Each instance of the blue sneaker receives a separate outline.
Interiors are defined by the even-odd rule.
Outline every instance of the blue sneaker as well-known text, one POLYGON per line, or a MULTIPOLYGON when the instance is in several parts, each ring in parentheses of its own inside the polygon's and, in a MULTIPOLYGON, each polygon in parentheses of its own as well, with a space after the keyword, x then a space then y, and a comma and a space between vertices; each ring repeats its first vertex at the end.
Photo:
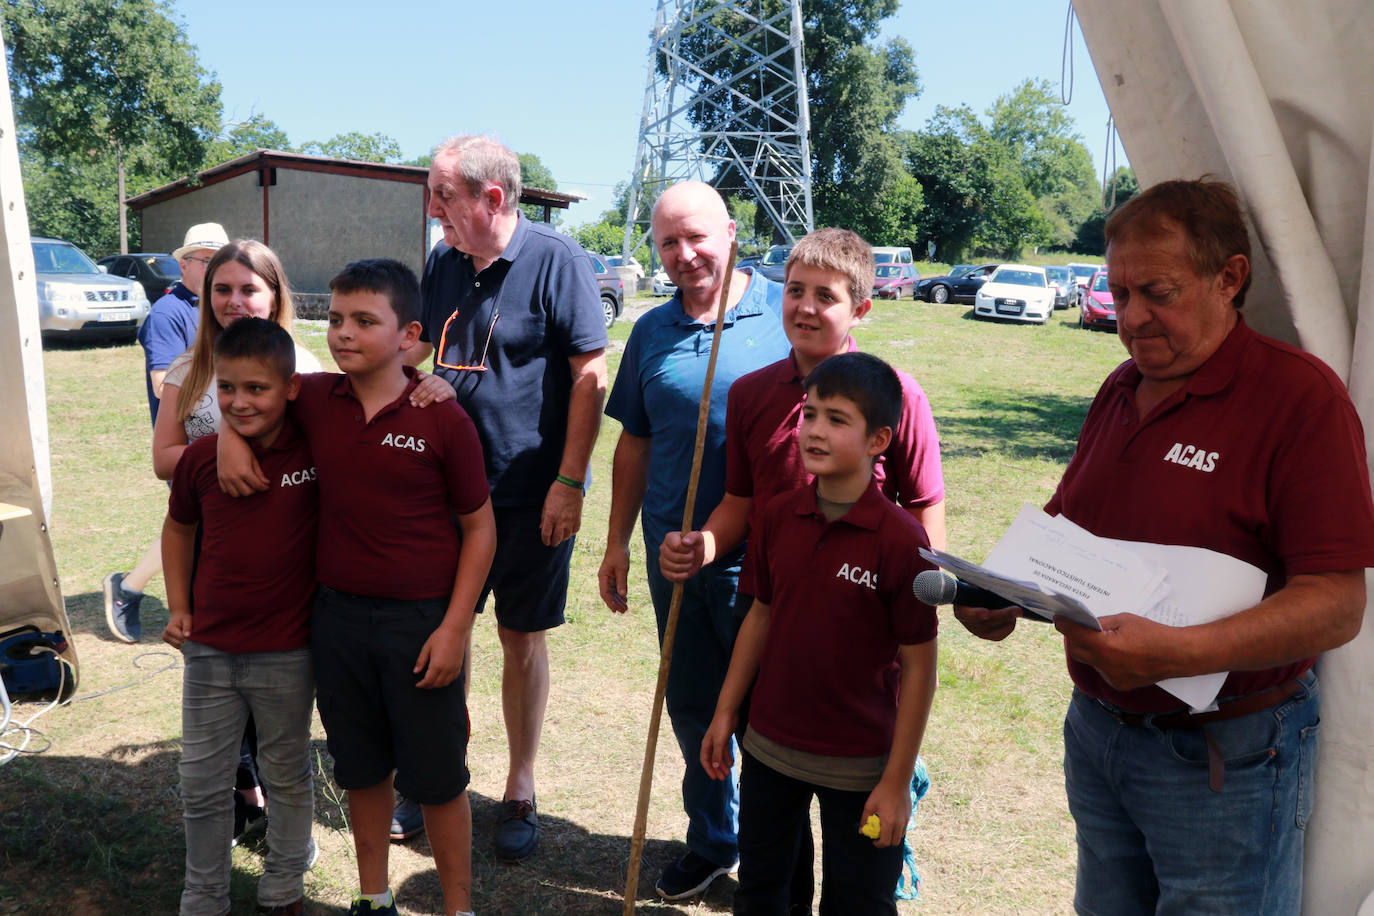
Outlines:
POLYGON ((142 635, 139 609, 144 593, 123 588, 125 573, 110 573, 103 579, 104 610, 108 628, 114 637, 126 643, 136 643, 142 635))
POLYGON ((423 810, 418 803, 397 793, 395 806, 390 831, 390 840, 395 841, 403 841, 415 836, 424 831, 424 819, 423 810))

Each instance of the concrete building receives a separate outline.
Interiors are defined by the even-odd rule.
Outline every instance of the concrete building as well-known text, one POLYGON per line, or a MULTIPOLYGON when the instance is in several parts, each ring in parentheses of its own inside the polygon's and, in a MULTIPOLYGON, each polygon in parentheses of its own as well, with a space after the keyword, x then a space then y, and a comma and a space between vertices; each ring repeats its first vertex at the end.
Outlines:
MULTIPOLYGON (((230 238, 254 238, 272 247, 282 260, 294 290, 304 294, 303 311, 309 311, 311 294, 326 294, 328 281, 349 261, 366 257, 392 257, 420 272, 435 239, 425 215, 428 205, 427 168, 344 160, 262 149, 202 171, 193 179, 183 179, 126 200, 141 221, 143 251, 171 251, 181 244, 187 227, 210 220, 222 224, 230 238)), ((520 202, 541 207, 546 222, 553 208, 566 209, 581 196, 526 187, 520 202)))

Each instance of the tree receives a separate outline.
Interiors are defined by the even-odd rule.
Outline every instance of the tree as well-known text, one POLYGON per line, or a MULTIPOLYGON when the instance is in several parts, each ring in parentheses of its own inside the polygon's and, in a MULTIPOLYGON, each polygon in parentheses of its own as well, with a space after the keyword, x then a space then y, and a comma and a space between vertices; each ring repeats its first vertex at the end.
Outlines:
POLYGON ((1105 247, 1103 231, 1107 216, 1140 191, 1138 183, 1131 168, 1124 166, 1117 169, 1112 178, 1104 189, 1101 202, 1078 228, 1073 246, 1075 251, 1085 254, 1098 255, 1105 255, 1105 247))
POLYGON ((293 148, 286 133, 273 121, 260 114, 253 114, 247 119, 237 123, 224 125, 219 134, 207 147, 204 160, 207 166, 223 163, 261 149, 292 152, 293 148))
POLYGON ((325 141, 310 141, 301 147, 301 153, 365 162, 392 163, 399 162, 402 152, 399 143, 394 139, 379 132, 368 134, 352 131, 336 135, 325 141))
MULTIPOLYGON (((158 0, 7 0, 0 8, 20 142, 30 169, 24 177, 42 181, 39 171, 65 170, 82 174, 85 181, 106 171, 105 159, 112 159, 120 250, 127 250, 127 230, 123 204, 127 189, 149 188, 200 167, 206 143, 220 123, 219 85, 199 64, 184 29, 158 0)), ((39 199, 44 208, 72 208, 78 205, 59 188, 50 184, 39 199)), ((104 249, 107 227, 95 225, 81 235, 87 246, 104 249)))
MULTIPOLYGON (((552 173, 537 155, 529 153, 517 153, 521 168, 521 183, 523 187, 552 191, 557 191, 557 182, 552 173)), ((520 208, 531 221, 543 221, 543 207, 523 203, 520 208)), ((562 221, 560 215, 554 211, 550 217, 551 224, 556 225, 562 221)))
POLYGON ((1096 199, 1096 183, 1091 155, 1076 132, 1074 123, 1051 85, 1046 81, 1025 80, 1010 92, 998 98, 988 110, 990 138, 1005 147, 1017 161, 1026 188, 1038 203, 1043 216, 1044 238, 1037 242, 1066 247, 1073 241, 1080 225, 1092 212, 1096 199))
MULTIPOLYGON (((803 6, 804 56, 811 123, 810 138, 812 165, 813 203, 818 224, 847 225, 879 242, 888 240, 874 235, 880 226, 872 221, 874 202, 892 190, 902 162, 892 131, 905 102, 921 92, 911 46, 900 37, 875 45, 883 21, 895 13, 899 0, 810 0, 803 6)), ((763 67, 757 78, 758 98, 774 100, 765 113, 755 109, 736 110, 727 105, 724 113, 702 106, 688 113, 694 124, 705 131, 723 129, 725 117, 736 117, 755 130, 776 129, 777 119, 796 121, 796 110, 782 110, 777 100, 781 82, 775 72, 763 67)), ((706 72, 722 79, 743 69, 748 58, 742 47, 721 42, 712 30, 698 28, 683 35, 683 50, 698 59, 706 72)), ((721 13, 713 24, 730 35, 742 36, 756 28, 754 19, 721 13)), ((728 168, 711 180, 726 195, 746 187, 743 178, 728 168)), ((785 0, 761 0, 760 18, 769 18, 783 8, 785 0)), ((748 143, 737 138, 733 141, 746 162, 753 159, 748 143)), ((755 229, 772 231, 762 208, 755 229)))

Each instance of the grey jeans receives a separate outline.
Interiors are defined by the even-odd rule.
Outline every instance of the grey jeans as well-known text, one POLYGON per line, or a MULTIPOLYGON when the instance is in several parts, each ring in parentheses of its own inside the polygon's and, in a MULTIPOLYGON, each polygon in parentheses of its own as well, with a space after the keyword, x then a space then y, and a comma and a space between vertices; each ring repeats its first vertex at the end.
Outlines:
POLYGON ((219 916, 229 911, 234 778, 244 726, 251 712, 257 725, 259 774, 269 803, 268 849, 257 893, 258 904, 272 906, 292 903, 302 898, 313 819, 313 778, 309 757, 311 712, 314 699, 313 672, 309 647, 284 652, 230 654, 190 640, 183 645, 184 669, 182 706, 183 750, 180 768, 187 851, 185 885, 180 904, 181 916, 219 916))

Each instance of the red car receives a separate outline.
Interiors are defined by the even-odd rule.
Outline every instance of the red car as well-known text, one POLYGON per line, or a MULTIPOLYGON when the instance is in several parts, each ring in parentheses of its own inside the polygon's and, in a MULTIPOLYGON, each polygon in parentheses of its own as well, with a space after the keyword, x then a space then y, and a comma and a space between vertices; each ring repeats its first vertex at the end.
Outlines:
POLYGON ((915 300, 915 284, 921 278, 912 264, 885 263, 876 265, 876 275, 872 294, 875 299, 899 299, 908 294, 915 300))
POLYGON ((1115 330, 1117 326, 1117 320, 1113 297, 1107 285, 1107 274, 1103 271, 1097 271, 1092 277, 1080 299, 1080 317, 1079 324, 1081 328, 1101 328, 1115 330))

